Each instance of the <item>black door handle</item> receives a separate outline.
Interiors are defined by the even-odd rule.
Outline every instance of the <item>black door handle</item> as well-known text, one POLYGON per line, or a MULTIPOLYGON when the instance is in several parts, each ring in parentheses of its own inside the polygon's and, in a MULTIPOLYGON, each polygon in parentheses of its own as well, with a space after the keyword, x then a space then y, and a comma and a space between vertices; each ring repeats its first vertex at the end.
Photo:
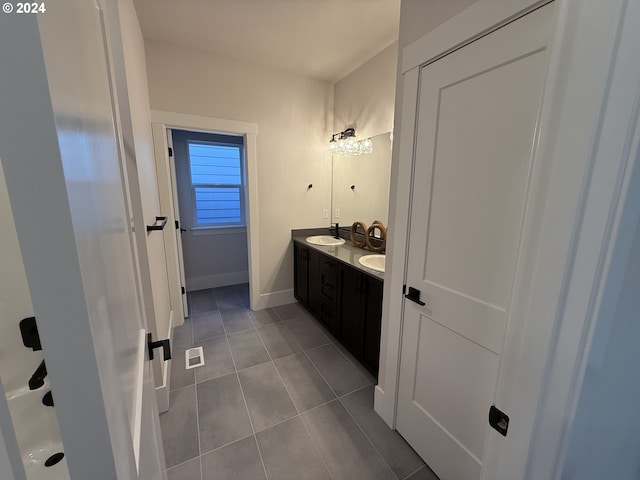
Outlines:
POLYGON ((163 230, 166 225, 167 221, 167 217, 165 216, 156 216, 156 219, 153 225, 147 225, 146 228, 147 232, 152 231, 163 230))
POLYGON ((154 359, 154 349, 157 348, 162 347, 163 351, 163 357, 164 361, 171 360, 171 352, 169 339, 166 339, 153 342, 152 339, 152 333, 148 332, 147 335, 147 342, 149 355, 149 359, 152 360, 154 359))
POLYGON ((420 294, 421 294, 420 290, 416 289, 412 287, 409 287, 409 293, 405 295, 406 298, 422 306, 426 306, 426 303, 421 301, 420 298, 420 294))
POLYGON ((188 231, 186 229, 182 228, 180 228, 180 232, 182 233, 188 231))

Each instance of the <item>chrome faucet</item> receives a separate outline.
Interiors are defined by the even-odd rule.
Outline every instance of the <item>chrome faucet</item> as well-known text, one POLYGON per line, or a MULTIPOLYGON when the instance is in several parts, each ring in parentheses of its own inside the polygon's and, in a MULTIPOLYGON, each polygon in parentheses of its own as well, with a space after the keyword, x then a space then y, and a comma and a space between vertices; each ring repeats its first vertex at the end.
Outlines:
POLYGON ((29 380, 28 384, 30 390, 36 390, 44 385, 44 380, 47 375, 47 371, 44 359, 38 367, 29 380))

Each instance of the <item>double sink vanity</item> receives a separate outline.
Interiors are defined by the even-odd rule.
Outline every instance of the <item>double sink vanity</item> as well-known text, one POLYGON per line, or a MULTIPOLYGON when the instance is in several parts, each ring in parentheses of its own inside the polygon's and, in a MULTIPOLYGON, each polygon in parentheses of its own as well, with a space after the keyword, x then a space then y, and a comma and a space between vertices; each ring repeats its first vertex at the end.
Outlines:
POLYGON ((349 226, 338 231, 341 238, 337 239, 328 228, 293 230, 292 235, 294 250, 294 294, 296 299, 318 320, 374 375, 378 374, 383 291, 384 265, 385 256, 351 245, 349 227, 356 221, 370 225, 376 220, 387 223, 391 157, 391 137, 388 132, 372 137, 373 153, 360 155, 334 155, 332 159, 332 172, 331 222, 349 226))
POLYGON ((327 229, 291 231, 294 244, 294 296, 318 320, 373 374, 377 376, 380 341, 383 289, 383 281, 384 255, 370 255, 367 250, 355 247, 341 239, 341 243, 329 235, 321 235, 327 239, 318 239, 317 233, 327 229), (367 257, 375 257, 377 271, 364 265, 369 261, 367 257))

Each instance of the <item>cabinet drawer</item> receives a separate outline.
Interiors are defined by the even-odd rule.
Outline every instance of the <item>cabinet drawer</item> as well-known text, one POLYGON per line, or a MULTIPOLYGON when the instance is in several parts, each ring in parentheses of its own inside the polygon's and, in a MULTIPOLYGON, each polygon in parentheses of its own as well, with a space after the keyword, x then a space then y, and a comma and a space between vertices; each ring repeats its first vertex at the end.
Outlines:
POLYGON ((336 279, 331 277, 327 278, 323 273, 321 276, 321 285, 320 290, 322 295, 325 300, 335 305, 336 300, 337 296, 337 285, 336 279))
POLYGON ((335 330, 337 321, 337 313, 335 304, 322 301, 320 308, 320 320, 325 326, 331 334, 335 334, 335 330))
POLYGON ((320 261, 320 289, 323 299, 335 304, 337 297, 337 263, 331 259, 321 258, 320 261))
POLYGON ((335 278, 337 275, 337 262, 327 257, 322 256, 320 263, 320 269, 325 272, 329 275, 331 275, 335 278))

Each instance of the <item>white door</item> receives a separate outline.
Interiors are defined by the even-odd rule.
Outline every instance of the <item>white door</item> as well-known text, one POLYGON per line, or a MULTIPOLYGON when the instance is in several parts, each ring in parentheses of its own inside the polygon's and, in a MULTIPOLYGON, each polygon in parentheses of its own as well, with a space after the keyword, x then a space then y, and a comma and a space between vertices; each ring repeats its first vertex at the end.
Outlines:
MULTIPOLYGON (((161 212, 159 200, 155 162, 152 151, 148 151, 143 157, 138 157, 139 182, 144 216, 146 226, 162 227, 162 230, 148 230, 146 234, 148 262, 153 297, 154 313, 155 318, 149 320, 149 329, 153 334, 155 338, 170 338, 174 314, 168 276, 165 236, 171 232, 173 225, 168 223, 168 212, 161 212)), ((168 369, 169 364, 158 358, 153 361, 155 384, 158 389, 159 403, 167 408, 169 404, 170 378, 168 369)), ((151 134, 147 143, 152 144, 151 134)))
MULTIPOLYGON (((173 222, 169 210, 161 205, 159 197, 158 174, 154 158, 143 41, 132 0, 119 0, 117 7, 118 27, 110 26, 111 63, 114 73, 114 82, 120 115, 113 115, 121 121, 119 126, 123 135, 122 155, 128 176, 125 186, 135 192, 129 196, 132 205, 130 211, 140 213, 131 215, 138 228, 135 234, 145 236, 138 239, 138 246, 144 245, 137 250, 144 292, 152 297, 152 309, 148 300, 145 306, 148 327, 155 338, 170 338, 172 322, 175 322, 169 278, 167 251, 167 241, 172 234, 173 222)), ((169 408, 169 371, 167 362, 155 359, 153 365, 158 403, 163 412, 169 408)), ((112 2, 106 8, 116 8, 112 2)))
POLYGON ((521 241, 520 234, 526 202, 538 106, 541 95, 553 9, 551 3, 427 66, 421 72, 406 286, 421 290, 420 303, 405 300, 400 377, 396 427, 442 480, 469 480, 479 478, 488 423, 488 413, 493 399, 505 330, 510 319, 510 297, 521 241))
POLYGON ((0 98, 0 123, 5 127, 0 134, 1 157, 33 307, 36 316, 71 478, 152 480, 166 478, 151 368, 147 352, 145 319, 141 316, 140 297, 137 287, 130 225, 127 213, 112 110, 114 93, 109 82, 102 11, 92 2, 70 0, 36 18, 13 18, 0 26, 0 44, 15 45, 10 55, 0 55, 5 73, 0 98))

